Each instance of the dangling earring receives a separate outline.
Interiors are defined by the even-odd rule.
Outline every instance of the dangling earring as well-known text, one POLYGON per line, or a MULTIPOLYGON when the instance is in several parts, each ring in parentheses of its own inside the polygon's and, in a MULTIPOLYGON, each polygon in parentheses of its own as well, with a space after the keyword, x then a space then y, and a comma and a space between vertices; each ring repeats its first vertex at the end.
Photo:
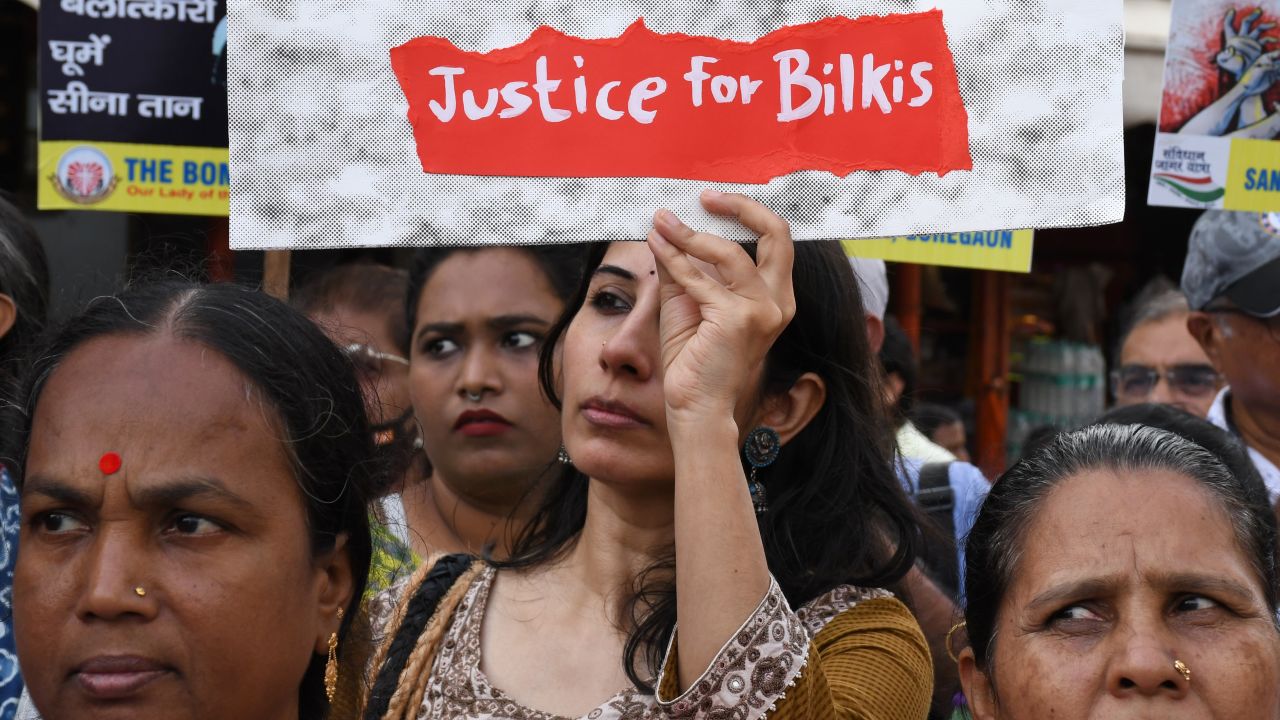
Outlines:
POLYGON ((758 478, 758 470, 774 463, 779 455, 781 445, 778 433, 770 427, 761 426, 749 432, 743 451, 745 457, 751 468, 748 485, 755 511, 759 516, 768 510, 765 488, 758 478))
POLYGON ((557 461, 564 465, 571 465, 572 461, 566 449, 563 445, 559 449, 557 455, 557 461))
MULTIPOLYGON (((328 657, 325 670, 324 681, 327 698, 331 704, 336 694, 338 674, 338 664, 336 652, 338 642, 337 637, 337 632, 333 632, 328 641, 328 657)), ((340 624, 343 617, 343 610, 339 608, 337 614, 340 624)))

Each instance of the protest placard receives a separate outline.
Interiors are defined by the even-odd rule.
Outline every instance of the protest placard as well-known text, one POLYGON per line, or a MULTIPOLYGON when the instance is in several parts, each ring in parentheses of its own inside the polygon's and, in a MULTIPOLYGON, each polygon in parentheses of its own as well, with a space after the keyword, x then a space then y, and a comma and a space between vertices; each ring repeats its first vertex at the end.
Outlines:
POLYGON ((968 269, 1026 273, 1031 270, 1034 235, 1033 230, 1006 230, 979 232, 960 232, 851 240, 843 241, 847 256, 918 264, 948 266, 968 269))
POLYGON ((38 208, 227 215, 230 186, 227 151, 225 0, 48 0, 39 13, 39 54, 40 132, 38 152, 38 208))
POLYGON ((1170 35, 1166 58, 1163 95, 1153 161, 1148 201, 1153 205, 1257 211, 1280 211, 1280 75, 1280 0, 1174 0, 1170 35))
POLYGON ((554 242, 642 238, 654 210, 663 206, 704 228, 739 240, 749 237, 742 227, 705 215, 695 198, 702 187, 749 193, 785 216, 798 239, 833 239, 1029 227, 1078 226, 1118 221, 1124 212, 1121 120, 1122 30, 1120 5, 1109 0, 1050 0, 1033 8, 1012 0, 871 0, 810 4, 725 0, 542 3, 465 1, 439 5, 383 0, 352 4, 326 0, 230 0, 230 134, 232 169, 232 247, 263 248, 554 242))

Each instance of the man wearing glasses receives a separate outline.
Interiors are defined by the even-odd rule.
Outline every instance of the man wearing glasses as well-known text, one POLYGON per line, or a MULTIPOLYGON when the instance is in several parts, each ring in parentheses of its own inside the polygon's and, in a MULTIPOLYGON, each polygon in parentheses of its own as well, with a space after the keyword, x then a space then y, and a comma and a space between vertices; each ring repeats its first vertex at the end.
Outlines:
POLYGON ((1202 418, 1206 417, 1223 384, 1221 376, 1197 341, 1188 330, 1187 320, 1190 310, 1183 294, 1178 289, 1165 289, 1153 295, 1146 293, 1139 299, 1119 348, 1119 366, 1111 372, 1111 384, 1117 406, 1145 403, 1155 403, 1171 405, 1202 418))
POLYGON ((1208 210, 1194 225, 1181 285, 1192 310, 1186 325, 1229 385, 1216 397, 1207 419, 1239 437, 1248 448, 1250 457, 1268 487, 1273 505, 1280 494, 1280 213, 1265 214, 1208 210))

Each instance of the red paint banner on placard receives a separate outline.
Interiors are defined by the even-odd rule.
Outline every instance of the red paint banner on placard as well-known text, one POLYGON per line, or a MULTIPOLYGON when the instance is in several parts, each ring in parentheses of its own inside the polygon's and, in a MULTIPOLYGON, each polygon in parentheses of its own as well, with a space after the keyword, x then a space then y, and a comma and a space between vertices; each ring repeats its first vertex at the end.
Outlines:
POLYGON ((971 170, 967 118, 940 10, 926 12, 854 19, 839 17, 780 29, 749 43, 650 31, 639 19, 617 38, 591 40, 572 37, 543 25, 518 45, 485 53, 464 52, 442 37, 419 37, 391 50, 391 65, 408 102, 409 117, 423 171, 444 174, 555 177, 658 177, 758 184, 797 170, 823 170, 842 176, 858 170, 898 170, 913 174, 971 170))

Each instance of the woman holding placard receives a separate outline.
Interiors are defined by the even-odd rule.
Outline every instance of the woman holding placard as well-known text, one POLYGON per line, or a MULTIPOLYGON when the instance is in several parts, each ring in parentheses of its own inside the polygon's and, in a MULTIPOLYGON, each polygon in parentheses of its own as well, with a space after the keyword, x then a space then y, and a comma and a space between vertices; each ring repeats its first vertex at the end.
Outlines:
POLYGON ((710 212, 734 217, 761 236, 754 252, 716 236, 694 232, 665 210, 657 214, 647 243, 616 243, 594 249, 582 287, 551 334, 541 360, 545 388, 561 403, 564 443, 574 466, 561 475, 506 562, 492 564, 452 555, 427 566, 409 581, 386 622, 387 641, 377 657, 366 718, 607 718, 632 720, 720 715, 737 718, 923 718, 930 702, 931 670, 926 642, 906 607, 883 588, 903 577, 914 561, 915 516, 891 469, 888 435, 865 430, 883 422, 866 338, 860 331, 861 305, 847 260, 836 243, 792 244, 786 222, 747 197, 707 192, 702 201, 710 212))

